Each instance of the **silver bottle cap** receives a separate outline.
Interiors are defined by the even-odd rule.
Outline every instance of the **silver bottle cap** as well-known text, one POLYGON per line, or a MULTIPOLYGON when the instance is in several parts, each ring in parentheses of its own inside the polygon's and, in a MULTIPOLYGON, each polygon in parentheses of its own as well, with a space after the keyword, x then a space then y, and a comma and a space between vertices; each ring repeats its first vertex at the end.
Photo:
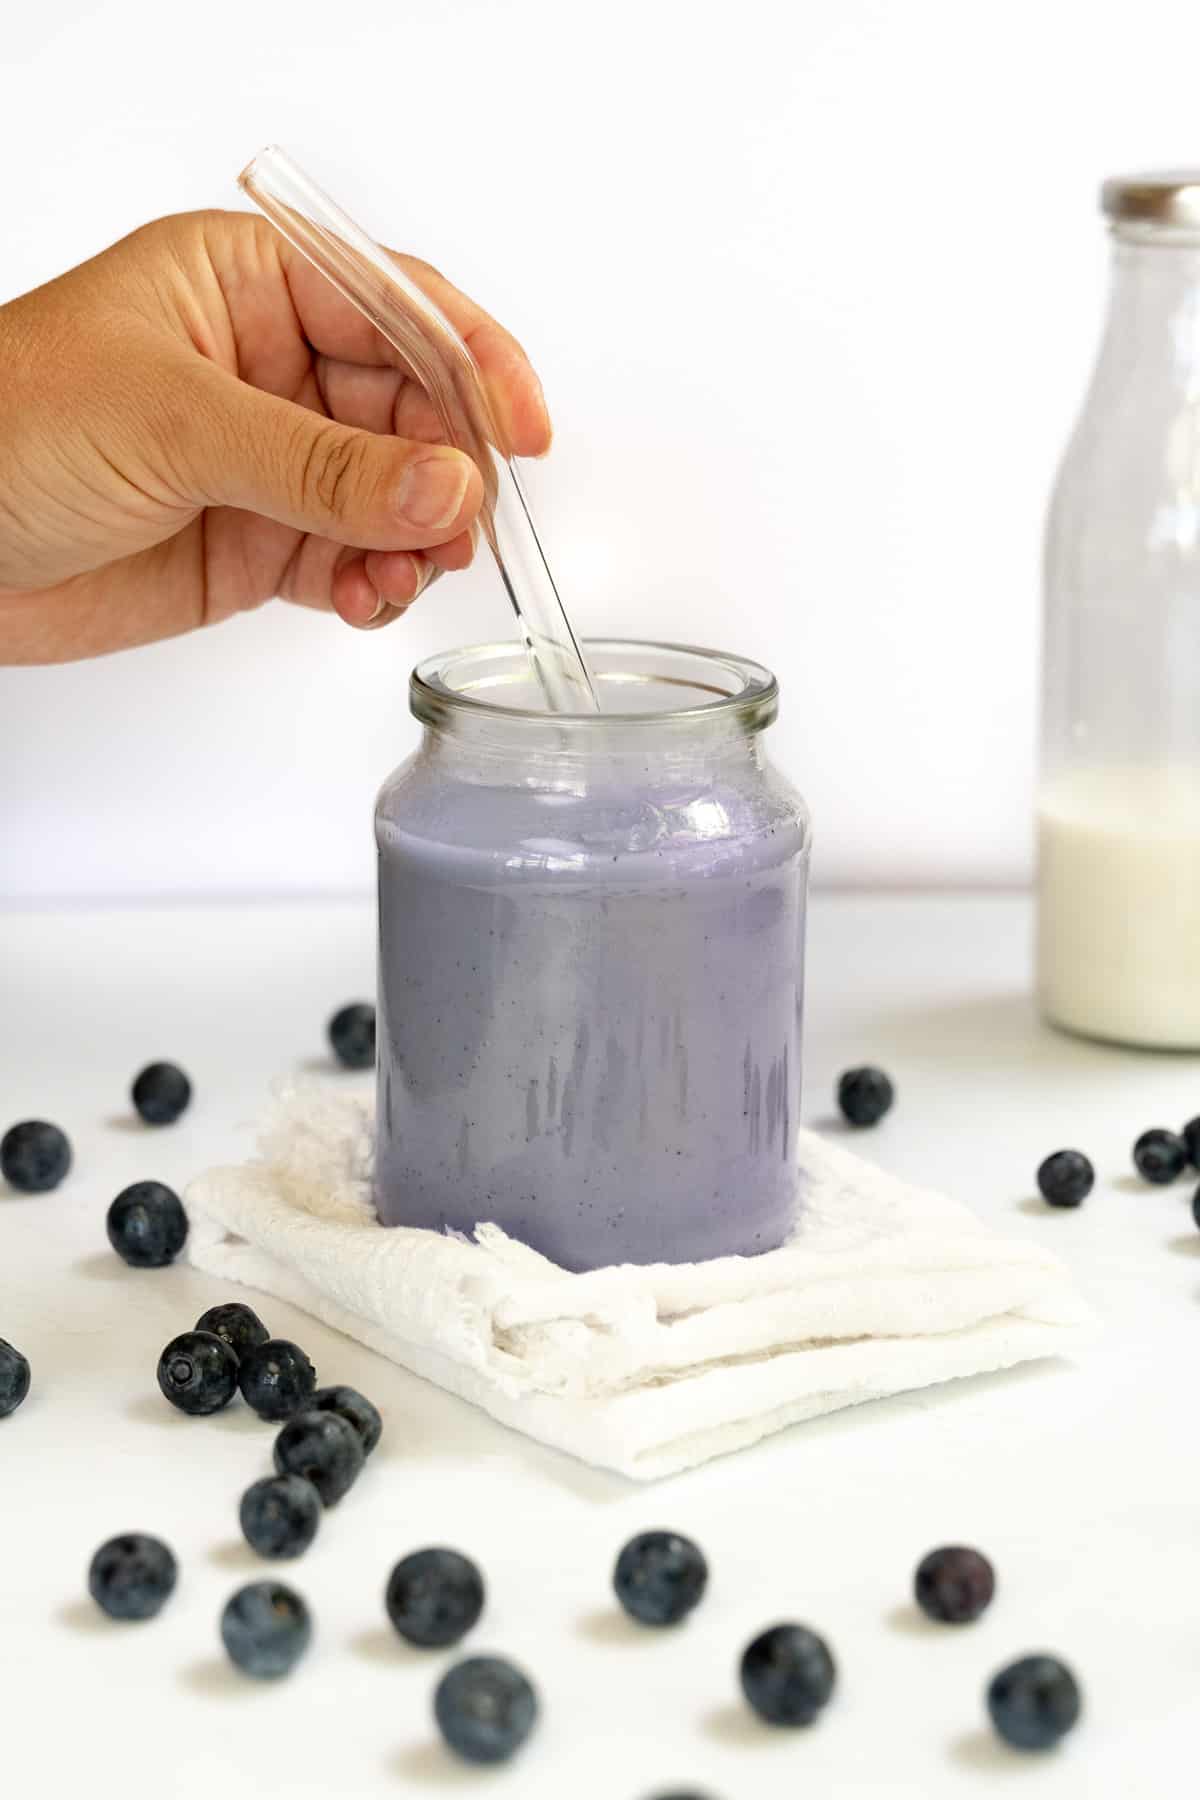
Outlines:
POLYGON ((1200 229, 1200 169, 1138 173, 1113 177, 1104 182, 1101 191, 1101 207, 1107 217, 1117 222, 1140 222, 1200 229))

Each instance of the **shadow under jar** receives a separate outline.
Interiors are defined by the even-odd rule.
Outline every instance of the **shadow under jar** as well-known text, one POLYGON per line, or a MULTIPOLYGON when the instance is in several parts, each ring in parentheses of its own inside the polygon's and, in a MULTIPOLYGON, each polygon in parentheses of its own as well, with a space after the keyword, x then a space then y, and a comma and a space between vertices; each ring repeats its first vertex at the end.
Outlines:
POLYGON ((796 1209, 804 920, 811 829, 803 800, 765 760, 759 733, 776 718, 779 690, 769 671, 735 656, 669 645, 596 641, 587 647, 602 710, 597 716, 541 712, 521 644, 465 649, 426 661, 412 676, 411 707, 425 728, 420 748, 384 785, 375 817, 379 857, 379 1081, 375 1197, 382 1222, 469 1233, 488 1221, 572 1271, 619 1263, 684 1262, 774 1249, 789 1235, 796 1209))

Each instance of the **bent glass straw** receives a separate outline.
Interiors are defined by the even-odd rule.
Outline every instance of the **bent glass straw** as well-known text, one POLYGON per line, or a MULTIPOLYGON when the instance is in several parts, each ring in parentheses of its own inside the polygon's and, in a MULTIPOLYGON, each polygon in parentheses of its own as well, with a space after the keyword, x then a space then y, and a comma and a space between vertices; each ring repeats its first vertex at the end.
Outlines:
POLYGON ((447 441, 470 455, 480 469, 486 494, 479 521, 517 619, 549 711, 557 712, 598 711, 594 687, 545 558, 514 463, 498 427, 475 358, 452 324, 392 258, 304 174, 281 149, 272 145, 258 154, 238 178, 240 187, 276 227, 399 352, 431 400, 447 441))

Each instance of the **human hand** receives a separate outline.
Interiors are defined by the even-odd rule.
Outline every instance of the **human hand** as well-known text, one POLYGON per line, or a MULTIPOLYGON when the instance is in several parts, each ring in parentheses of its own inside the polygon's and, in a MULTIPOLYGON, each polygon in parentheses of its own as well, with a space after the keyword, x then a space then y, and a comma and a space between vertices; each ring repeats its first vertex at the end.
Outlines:
MULTIPOLYGON (((474 551, 470 527, 482 499, 481 476, 467 457, 443 444, 432 407, 388 342, 264 221, 247 214, 204 212, 158 220, 45 286, 0 308, 0 663, 49 663, 106 653, 210 624, 276 596, 336 613, 349 624, 371 629, 401 615, 436 571, 464 568, 474 551)), ((399 260, 469 341, 513 454, 538 455, 549 447, 550 428, 537 377, 514 339, 431 267, 406 257, 399 260)))

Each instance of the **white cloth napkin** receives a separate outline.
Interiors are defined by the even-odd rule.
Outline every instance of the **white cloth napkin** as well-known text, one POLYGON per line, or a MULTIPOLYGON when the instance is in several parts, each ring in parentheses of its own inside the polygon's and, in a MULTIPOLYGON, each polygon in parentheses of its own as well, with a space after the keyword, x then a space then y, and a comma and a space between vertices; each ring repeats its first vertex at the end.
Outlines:
POLYGON ((570 1274, 485 1222, 474 1240, 378 1224, 371 1203, 372 1113, 366 1102, 316 1085, 283 1092, 264 1123, 257 1160, 204 1173, 188 1187, 189 1257, 196 1268, 285 1299, 534 1438, 636 1479, 658 1478, 755 1442, 787 1426, 851 1404, 1056 1353, 1073 1343, 1090 1316, 1056 1260, 1036 1246, 995 1234, 952 1198, 907 1185, 809 1132, 798 1137, 806 1197, 793 1238, 777 1252, 692 1265, 623 1266, 570 1274))

